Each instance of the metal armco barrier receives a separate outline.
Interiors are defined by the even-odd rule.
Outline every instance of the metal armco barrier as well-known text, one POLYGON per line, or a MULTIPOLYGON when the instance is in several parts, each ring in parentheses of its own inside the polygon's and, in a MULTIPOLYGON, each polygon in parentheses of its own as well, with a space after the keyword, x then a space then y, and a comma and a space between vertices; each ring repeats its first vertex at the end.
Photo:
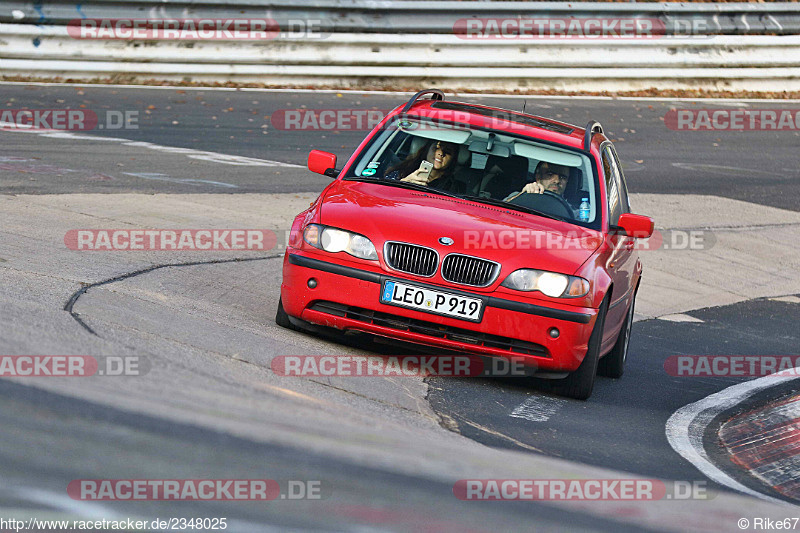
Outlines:
POLYGON ((260 0, 124 1, 6 1, 0 5, 0 75, 141 80, 231 81, 326 86, 414 87, 421 84, 452 88, 497 89, 630 90, 651 88, 670 89, 692 88, 771 91, 800 90, 800 3, 615 3, 402 1, 282 0, 265 3, 260 0), (304 21, 314 24, 314 35, 300 32, 259 41, 230 40, 106 40, 76 39, 67 26, 81 19, 227 19, 273 19, 282 29, 304 21), (650 39, 574 38, 525 38, 511 34, 496 38, 467 38, 455 28, 472 19, 571 19, 575 18, 655 20, 663 32, 650 39))
POLYGON ((322 21, 322 30, 341 33, 450 34, 456 20, 464 18, 517 17, 523 18, 596 17, 657 18, 668 28, 675 29, 676 22, 694 24, 706 33, 723 35, 756 34, 800 34, 800 10, 797 3, 699 3, 513 2, 406 1, 402 0, 375 1, 339 0, 281 0, 265 2, 261 0, 149 0, 29 1, 5 0, 0 8, 0 22, 19 22, 12 13, 16 11, 24 14, 24 23, 63 25, 76 18, 209 18, 234 16, 244 18, 270 17, 280 22, 298 19, 316 19, 322 21))

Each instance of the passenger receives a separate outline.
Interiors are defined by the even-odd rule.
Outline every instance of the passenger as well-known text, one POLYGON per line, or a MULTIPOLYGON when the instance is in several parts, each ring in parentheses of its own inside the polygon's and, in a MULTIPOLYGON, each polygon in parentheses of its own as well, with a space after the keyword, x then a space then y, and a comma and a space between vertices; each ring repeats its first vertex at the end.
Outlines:
POLYGON ((458 147, 453 143, 435 140, 428 143, 417 152, 409 156, 406 160, 391 168, 387 172, 385 179, 399 180, 448 191, 457 192, 451 189, 457 186, 454 177, 458 147), (423 160, 433 163, 433 169, 426 175, 421 172, 420 166, 423 160))

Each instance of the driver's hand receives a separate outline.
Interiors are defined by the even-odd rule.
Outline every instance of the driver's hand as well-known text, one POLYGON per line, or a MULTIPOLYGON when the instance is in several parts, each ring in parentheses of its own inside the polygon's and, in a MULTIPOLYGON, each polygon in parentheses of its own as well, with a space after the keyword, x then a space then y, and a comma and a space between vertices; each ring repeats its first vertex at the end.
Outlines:
POLYGON ((428 184, 430 176, 430 173, 424 174, 420 177, 420 169, 416 170, 404 178, 401 179, 401 181, 408 182, 424 186, 428 184))
POLYGON ((540 183, 536 182, 532 182, 525 185, 522 191, 524 193, 538 194, 542 194, 545 189, 540 183))

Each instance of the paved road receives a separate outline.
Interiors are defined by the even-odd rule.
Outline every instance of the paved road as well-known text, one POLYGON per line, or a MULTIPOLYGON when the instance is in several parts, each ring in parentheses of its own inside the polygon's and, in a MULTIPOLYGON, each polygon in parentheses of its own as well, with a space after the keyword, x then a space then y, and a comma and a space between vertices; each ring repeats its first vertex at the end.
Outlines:
MULTIPOLYGON (((310 148, 331 151, 344 161, 364 136, 366 131, 305 129, 288 131, 280 129, 282 110, 388 110, 403 102, 401 95, 189 89, 160 89, 8 85, 0 85, 0 105, 5 109, 85 109, 95 111, 102 120, 107 111, 138 113, 138 129, 112 130, 91 130, 92 135, 123 138, 158 144, 304 165, 310 148)), ((664 117, 672 109, 798 109, 798 103, 760 104, 738 102, 702 104, 698 102, 537 98, 525 102, 526 111, 583 126, 592 118, 601 122, 618 147, 632 192, 711 194, 799 211, 800 171, 795 163, 799 131, 673 131, 665 126, 664 117)), ((235 192, 276 192, 317 191, 325 184, 324 177, 289 170, 264 172, 258 184, 246 175, 239 178, 239 166, 228 171, 201 178, 247 185, 235 192)), ((463 95, 460 100, 522 110, 523 98, 494 98, 463 95)), ((154 185, 125 181, 116 190, 151 190, 154 185)), ((117 176, 116 164, 107 164, 99 170, 117 176)), ((41 193, 41 189, 20 187, 17 191, 41 193)), ((154 189, 173 190, 163 183, 154 189)))
POLYGON ((290 447, 260 443, 187 424, 175 423, 89 403, 0 380, 0 417, 4 427, 16 430, 3 432, 0 468, 5 483, 0 492, 0 511, 3 519, 26 517, 62 519, 76 519, 76 511, 98 520, 192 518, 227 518, 230 532, 286 531, 380 531, 471 531, 524 530, 523 524, 535 523, 537 531, 639 531, 643 529, 579 512, 567 512, 534 502, 509 502, 501 508, 452 499, 452 485, 434 482, 424 477, 394 474, 290 447), (289 496, 289 480, 318 481, 320 499, 241 502, 95 502, 61 501, 67 484, 76 479, 269 479, 278 481, 282 494, 289 496))
MULTIPOLYGON (((11 247, 0 246, 0 263, 10 258, 15 267, 1 271, 5 306, 0 341, 9 350, 71 351, 140 350, 160 358, 162 373, 128 390, 139 406, 164 403, 164 418, 129 411, 122 400, 96 403, 0 381, 4 425, 18 431, 3 432, 1 470, 13 490, 0 494, 0 506, 5 510, 44 509, 28 488, 63 494, 64 482, 81 477, 218 477, 321 478, 334 487, 339 500, 324 500, 325 512, 307 502, 263 508, 247 505, 196 506, 154 503, 130 509, 145 516, 224 512, 236 518, 239 530, 249 530, 253 522, 308 529, 389 528, 407 530, 522 529, 533 522, 545 530, 621 530, 625 509, 605 518, 573 507, 568 513, 547 505, 465 505, 452 501, 450 486, 416 474, 398 475, 398 465, 380 467, 264 441, 296 422, 295 406, 277 402, 259 386, 269 378, 269 356, 287 353, 335 353, 387 349, 370 344, 332 342, 275 328, 271 323, 280 259, 163 270, 125 285, 88 292, 75 307, 99 337, 92 337, 60 310, 70 293, 62 281, 103 279, 153 264, 152 258, 116 263, 102 255, 92 262, 50 265, 55 259, 31 247, 25 239, 49 239, 65 229, 46 227, 50 219, 4 229, 17 239, 11 247), (224 420, 214 430, 206 428, 209 419, 224 420), (25 282, 35 284, 32 294, 23 292, 25 282)), ((295 193, 319 191, 328 181, 302 168, 308 148, 317 147, 347 157, 365 132, 279 131, 268 118, 282 109, 367 107, 387 110, 400 97, 335 94, 51 87, 0 85, 3 107, 53 108, 85 105, 87 109, 140 111, 139 130, 87 132, 101 138, 0 132, 0 195, 75 193, 234 193, 295 193)), ((484 444, 517 450, 538 449, 550 456, 662 479, 706 480, 696 469, 669 449, 664 433, 665 419, 676 409, 736 382, 728 379, 672 378, 664 374, 663 359, 672 354, 796 354, 797 304, 757 301, 690 313, 703 323, 639 322, 635 327, 629 371, 618 383, 602 378, 590 402, 573 402, 548 396, 546 382, 525 386, 504 380, 431 380, 430 404, 439 415, 456 421, 459 433, 484 444), (537 422, 508 415, 524 401, 548 420, 537 422)), ((659 120, 675 104, 666 103, 545 99, 530 100, 526 107, 579 124, 597 117, 618 141, 633 192, 714 194, 796 210, 797 170, 751 175, 750 171, 794 166, 796 134, 672 132, 659 120)), ((304 414, 321 433, 302 436, 311 443, 328 436, 330 424, 350 427, 352 421, 306 405, 304 414)), ((84 210, 104 225, 118 216, 110 199, 108 208, 89 206, 84 210)), ((388 419, 411 409, 395 397, 378 406, 388 419)), ((82 394, 106 398, 111 387, 87 388, 82 394)), ((520 100, 490 99, 492 103, 518 109, 520 100)), ((351 402, 374 401, 367 391, 349 396, 351 402)), ((732 469, 730 473, 751 487, 758 485, 732 469)), ((113 510, 123 516, 130 508, 116 503, 113 510)), ((69 502, 53 512, 75 512, 69 502)), ((263 205, 264 217, 276 207, 263 205)))
MULTIPOLYGON (((664 320, 648 320, 634 324, 628 364, 622 379, 598 378, 592 397, 586 402, 571 401, 548 394, 548 381, 522 378, 464 380, 433 378, 430 399, 435 409, 457 421, 461 433, 488 445, 513 448, 522 443, 554 456, 664 479, 701 481, 706 479, 693 465, 676 454, 669 445, 665 432, 666 420, 680 408, 749 378, 696 376, 682 377, 670 375, 665 367, 668 357, 681 355, 762 356, 798 355, 797 336, 793 331, 800 318, 800 304, 761 299, 723 307, 706 309, 688 313, 699 322, 672 322, 664 320), (527 406, 528 419, 511 416, 522 403, 527 406)), ((720 448, 714 426, 707 433, 706 449, 732 477, 775 497, 781 496, 744 474, 730 462, 720 448)), ((797 380, 781 382, 751 402, 755 405, 771 398, 779 398, 796 392, 797 380)), ((746 404, 728 412, 727 416, 748 410, 746 404)))

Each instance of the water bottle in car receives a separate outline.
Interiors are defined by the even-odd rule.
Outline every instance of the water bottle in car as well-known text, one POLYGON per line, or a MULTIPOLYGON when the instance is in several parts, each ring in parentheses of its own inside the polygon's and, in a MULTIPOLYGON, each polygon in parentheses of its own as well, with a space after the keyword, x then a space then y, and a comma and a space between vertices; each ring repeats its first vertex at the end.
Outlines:
POLYGON ((590 217, 590 213, 591 207, 589 203, 589 198, 583 198, 578 210, 578 217, 580 221, 584 222, 588 222, 590 217))

